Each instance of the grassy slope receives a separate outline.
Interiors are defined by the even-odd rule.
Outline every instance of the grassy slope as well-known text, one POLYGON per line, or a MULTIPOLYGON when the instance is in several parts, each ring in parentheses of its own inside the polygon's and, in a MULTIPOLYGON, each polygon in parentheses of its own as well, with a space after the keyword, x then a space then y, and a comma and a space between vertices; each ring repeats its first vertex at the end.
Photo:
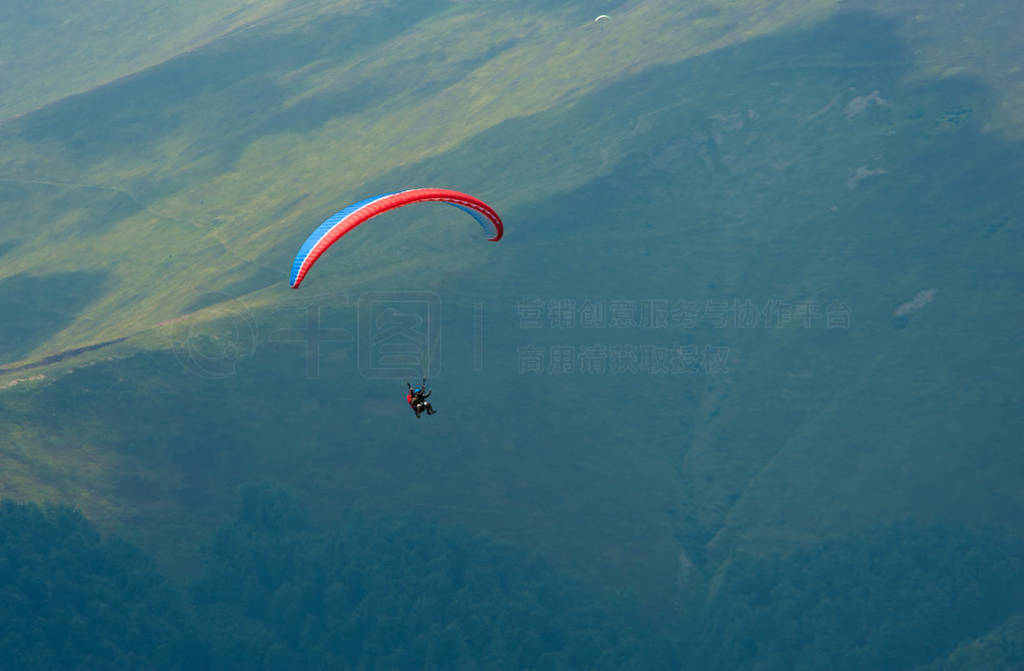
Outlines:
MULTIPOLYGON (((5 268, 7 276, 29 269, 99 266, 106 277, 104 295, 67 329, 36 340, 35 355, 144 329, 177 313, 198 289, 222 284, 222 275, 243 263, 272 269, 287 267, 286 246, 338 201, 339 193, 357 192, 366 179, 442 151, 501 121, 542 110, 593 86, 659 62, 677 60, 779 25, 808 9, 805 3, 783 4, 767 15, 735 11, 690 22, 684 13, 667 20, 661 3, 643 3, 621 17, 617 33, 602 33, 566 10, 541 12, 535 8, 498 10, 463 3, 441 12, 444 2, 425 3, 415 13, 389 2, 370 14, 341 12, 324 19, 290 17, 193 52, 100 93, 57 104, 12 127, 3 139, 7 160, 0 170, 0 183, 21 194, 28 188, 44 189, 9 217, 17 221, 55 220, 49 237, 63 240, 57 253, 43 236, 21 246, 5 268), (51 204, 54 195, 72 202, 85 197, 82 208, 51 204), (141 264, 139 251, 153 248, 163 253, 141 264), (664 26, 653 38, 647 28, 656 20, 664 26), (140 295, 137 286, 160 287, 140 295), (95 258, 97 248, 113 257, 95 258)), ((553 192, 586 178, 586 173, 553 165, 554 183, 519 174, 513 193, 553 192)))
POLYGON ((969 671, 979 671, 996 668, 1018 668, 1024 659, 1024 618, 1018 615, 1010 618, 1007 622, 981 637, 964 643, 946 657, 921 667, 921 671, 944 671, 948 670, 969 671))
POLYGON ((926 8, 910 3, 877 2, 873 0, 854 0, 843 4, 848 9, 877 12, 900 23, 899 36, 911 46, 916 67, 911 77, 916 80, 939 79, 960 75, 979 79, 997 95, 984 123, 986 131, 1000 133, 1019 141, 1024 137, 1024 116, 1019 112, 1024 104, 1024 83, 1020 63, 1024 61, 1024 37, 1019 29, 1022 20, 1020 8, 1012 3, 988 3, 973 5, 948 0, 931 4, 926 8))
POLYGON ((251 3, 238 0, 191 1, 172 3, 108 0, 72 4, 51 1, 25 2, 14 0, 0 9, 0 123, 44 106, 72 94, 83 92, 159 63, 182 52, 219 39, 229 32, 251 25, 285 7, 284 0, 251 3))
MULTIPOLYGON (((328 350, 322 379, 308 380, 298 347, 260 343, 229 369, 184 372, 173 354, 149 354, 81 370, 49 387, 5 393, 4 495, 68 500, 163 547, 225 515, 233 484, 272 476, 292 482, 327 514, 340 503, 380 510, 416 508, 542 548, 594 571, 633 572, 628 582, 656 593, 675 582, 680 550, 711 568, 738 543, 767 549, 904 515, 1010 523, 1021 510, 1014 424, 1020 356, 1010 344, 1020 325, 1012 307, 1020 255, 1019 146, 984 129, 998 120, 999 94, 966 77, 931 79, 915 59, 914 24, 861 16, 815 24, 825 7, 788 3, 731 3, 678 15, 668 2, 625 4, 612 22, 591 26, 576 10, 425 4, 416 16, 385 7, 314 22, 295 14, 210 45, 96 93, 62 102, 9 125, 3 130, 6 312, 20 316, 2 342, 9 361, 138 331, 218 298, 210 318, 251 309, 261 337, 295 320, 271 309, 290 297, 281 280, 297 240, 345 194, 360 194, 396 184, 443 183, 474 190, 507 214, 509 238, 481 256, 475 237, 453 230, 428 240, 398 234, 443 218, 427 212, 381 222, 382 235, 355 237, 345 264, 318 268, 320 287, 408 289, 407 273, 447 266, 448 274, 428 281, 446 301, 444 412, 411 439, 391 386, 357 377, 349 347, 328 350), (855 310, 850 331, 726 329, 533 332, 518 328, 514 299, 534 295, 714 300, 840 298, 855 310), (598 378, 516 375, 514 352, 523 344, 679 344, 729 345, 731 375, 690 377, 610 376, 598 378), (459 353, 471 350, 466 303, 483 299, 489 315, 486 368, 477 375, 459 353), (894 307, 929 287, 939 288, 934 304, 900 321, 894 307), (888 171, 858 181, 858 167, 888 171), (510 402, 510 415, 496 416, 491 406, 510 402), (876 89, 885 103, 859 106, 876 89)), ((166 348, 184 336, 179 323, 137 338, 139 344, 166 348)), ((350 309, 340 308, 332 325, 352 329, 350 309)), ((214 336, 232 319, 211 319, 214 336)))

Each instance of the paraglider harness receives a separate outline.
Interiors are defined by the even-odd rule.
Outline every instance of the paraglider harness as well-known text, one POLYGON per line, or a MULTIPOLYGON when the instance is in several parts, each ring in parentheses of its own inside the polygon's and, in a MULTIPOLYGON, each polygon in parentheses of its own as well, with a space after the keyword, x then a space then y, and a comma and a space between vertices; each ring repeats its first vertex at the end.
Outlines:
POLYGON ((407 401, 415 413, 417 418, 420 418, 422 412, 426 412, 429 416, 436 413, 432 406, 426 399, 430 396, 432 392, 426 389, 426 379, 423 378, 419 387, 414 388, 407 382, 408 393, 407 396, 407 401))

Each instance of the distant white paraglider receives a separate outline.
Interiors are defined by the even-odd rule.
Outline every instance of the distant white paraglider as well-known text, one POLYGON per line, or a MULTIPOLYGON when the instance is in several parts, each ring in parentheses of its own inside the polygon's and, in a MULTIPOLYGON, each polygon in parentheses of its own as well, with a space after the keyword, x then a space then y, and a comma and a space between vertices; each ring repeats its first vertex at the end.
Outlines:
POLYGON ((594 23, 598 22, 603 19, 609 19, 611 18, 607 15, 602 14, 598 16, 594 19, 594 23))

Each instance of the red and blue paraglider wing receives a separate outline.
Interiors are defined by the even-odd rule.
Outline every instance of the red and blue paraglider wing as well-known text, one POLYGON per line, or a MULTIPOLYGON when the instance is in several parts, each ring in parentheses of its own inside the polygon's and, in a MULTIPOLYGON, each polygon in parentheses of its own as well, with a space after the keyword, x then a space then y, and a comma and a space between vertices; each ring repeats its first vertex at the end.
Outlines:
POLYGON ((496 212, 484 202, 470 195, 453 190, 434 188, 420 188, 382 194, 356 203, 338 212, 326 220, 309 236, 300 249, 294 261, 290 277, 291 288, 297 289, 312 266, 323 253, 348 232, 372 218, 387 211, 415 203, 432 201, 448 203, 465 211, 474 217, 488 234, 493 234, 489 241, 499 241, 503 234, 503 224, 496 212))

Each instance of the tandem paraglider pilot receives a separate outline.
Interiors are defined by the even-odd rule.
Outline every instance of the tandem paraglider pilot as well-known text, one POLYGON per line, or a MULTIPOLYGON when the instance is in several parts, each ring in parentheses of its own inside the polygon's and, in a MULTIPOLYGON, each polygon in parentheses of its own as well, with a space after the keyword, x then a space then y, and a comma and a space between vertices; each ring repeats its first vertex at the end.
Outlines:
POLYGON ((422 413, 425 412, 429 415, 436 414, 436 411, 426 399, 433 393, 422 386, 418 388, 414 388, 407 383, 408 390, 407 399, 408 403, 415 413, 416 417, 420 418, 422 413))

